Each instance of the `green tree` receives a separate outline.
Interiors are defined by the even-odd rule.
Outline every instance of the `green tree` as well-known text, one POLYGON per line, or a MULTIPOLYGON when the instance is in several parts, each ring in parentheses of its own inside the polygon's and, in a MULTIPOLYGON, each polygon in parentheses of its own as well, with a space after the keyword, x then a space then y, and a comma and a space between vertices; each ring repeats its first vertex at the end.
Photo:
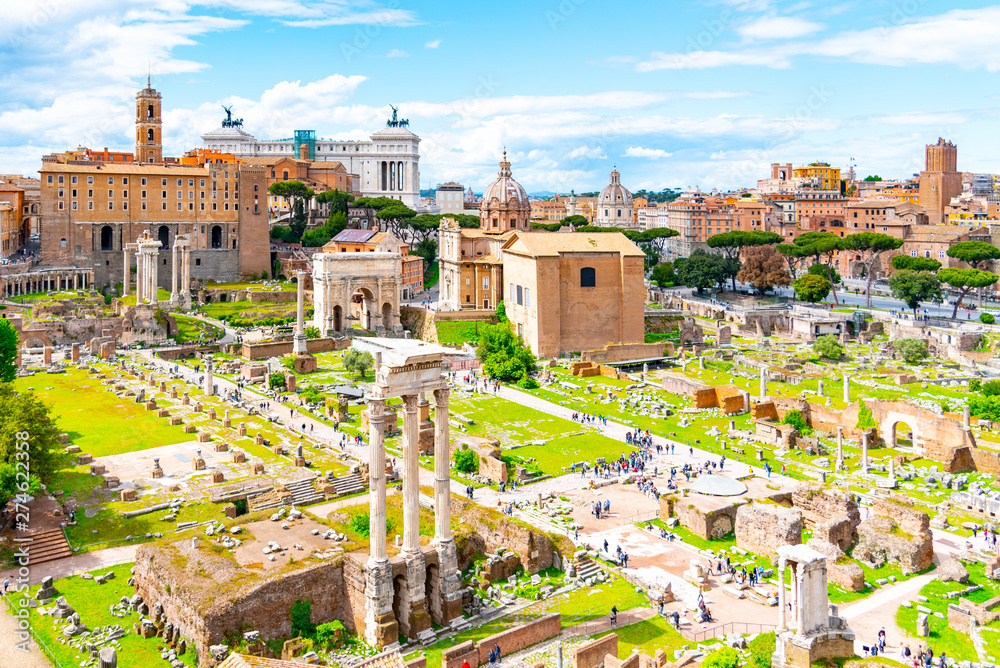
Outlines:
POLYGON ((896 270, 902 270, 906 269, 916 271, 936 271, 942 266, 940 262, 931 258, 921 257, 914 257, 903 254, 893 256, 891 263, 896 270))
POLYGON ((346 629, 343 623, 339 619, 316 626, 315 639, 321 648, 328 651, 339 644, 342 639, 346 636, 346 629))
POLYGON ((562 226, 570 226, 574 228, 588 225, 588 220, 584 216, 577 214, 567 216, 560 221, 562 226))
POLYGON ((830 282, 824 277, 811 274, 808 274, 795 280, 793 286, 797 299, 808 302, 815 303, 823 301, 830 292, 830 282))
POLYGON ((312 198, 315 194, 313 190, 300 181, 293 180, 291 181, 277 181, 269 186, 268 190, 271 195, 285 198, 289 201, 292 220, 290 227, 290 238, 286 241, 295 242, 300 240, 305 229, 307 219, 304 212, 304 202, 312 198))
POLYGON ((784 256, 793 280, 797 279, 797 271, 800 265, 804 263, 807 258, 811 257, 810 249, 790 243, 785 243, 775 246, 776 250, 784 256))
POLYGON ((291 621, 291 632, 293 637, 312 637, 316 630, 316 626, 311 620, 311 600, 307 598, 306 600, 298 599, 292 606, 290 611, 291 621))
POLYGON ((682 263, 675 263, 675 273, 678 280, 684 285, 695 288, 699 294, 709 287, 722 283, 726 277, 722 265, 722 256, 707 252, 702 249, 697 249, 682 263))
POLYGON ((844 348, 839 342, 836 336, 832 334, 828 334, 817 338, 813 345, 813 350, 823 357, 835 360, 839 359, 843 356, 844 348))
POLYGON ((865 177, 864 181, 869 182, 878 182, 883 180, 880 176, 876 175, 869 175, 865 177))
POLYGON ((893 341, 893 345, 907 363, 911 364, 915 364, 928 357, 929 355, 926 341, 914 338, 904 338, 893 341))
POLYGON ((802 234, 793 241, 795 245, 801 247, 808 256, 814 258, 814 264, 809 267, 809 272, 825 277, 830 282, 835 304, 840 304, 836 292, 836 286, 840 279, 839 274, 832 265, 834 257, 841 248, 841 238, 834 234, 823 231, 813 231, 802 234), (822 268, 818 270, 812 270, 812 266, 818 265, 822 268), (820 260, 825 257, 825 262, 820 260))
POLYGON ((369 352, 351 348, 346 351, 342 358, 342 364, 347 371, 356 374, 363 381, 369 369, 373 366, 374 360, 369 352))
POLYGON ((650 279, 653 283, 662 288, 672 286, 676 281, 673 263, 669 262, 662 262, 654 267, 650 275, 650 279))
POLYGON ((496 307, 496 315, 499 323, 505 323, 509 321, 506 315, 506 309, 504 301, 500 300, 496 307))
POLYGON ((0 382, 5 383, 13 382, 16 377, 17 369, 18 334, 10 321, 4 318, 0 320, 0 382))
POLYGON ((509 323, 488 325, 481 329, 477 354, 483 365, 483 369, 490 378, 506 381, 516 381, 535 370, 535 357, 520 338, 513 333, 509 323))
POLYGON ((746 668, 771 668, 771 659, 776 647, 776 635, 774 631, 760 634, 747 645, 750 652, 750 662, 746 668))
MULTIPOLYGON (((964 262, 974 269, 986 270, 990 268, 990 263, 1000 257, 1000 249, 987 242, 977 241, 967 241, 954 244, 947 251, 948 256, 964 262)), ((979 307, 983 306, 983 289, 978 289, 979 307)))
POLYGON ((964 298, 971 290, 986 287, 995 283, 1000 277, 993 273, 972 268, 964 269, 949 267, 938 271, 937 278, 941 281, 959 290, 960 294, 953 310, 952 318, 956 318, 958 310, 964 298))
POLYGON ((874 267, 883 253, 900 248, 903 244, 903 240, 892 237, 886 234, 870 232, 861 232, 849 235, 841 239, 841 249, 855 251, 861 255, 866 277, 866 307, 870 307, 870 288, 874 273, 874 267))
MULTIPOLYGON (((783 239, 780 234, 763 230, 745 231, 737 230, 713 235, 706 240, 706 244, 711 248, 721 250, 725 258, 739 258, 741 251, 746 247, 780 244, 783 239)), ((736 288, 735 281, 737 277, 734 273, 731 277, 733 281, 732 288, 735 292, 736 288)))
POLYGON ((336 213, 343 213, 346 219, 349 206, 355 199, 354 195, 335 189, 319 193, 314 197, 318 203, 330 205, 331 216, 336 213))
POLYGON ((274 389, 281 389, 285 388, 286 384, 285 373, 272 373, 269 378, 269 388, 273 390, 274 389))
POLYGON ((915 271, 911 269, 901 269, 889 277, 889 284, 892 294, 895 298, 905 302, 915 315, 917 309, 923 301, 937 300, 941 298, 940 281, 937 276, 929 271, 915 271))
MULTIPOLYGON (((737 276, 742 283, 749 283, 762 294, 777 286, 787 286, 792 282, 782 255, 774 250, 774 246, 765 245, 747 248, 742 254, 742 263, 737 276)), ((726 258, 726 260, 734 260, 741 262, 735 258, 726 258)))
POLYGON ((805 419, 799 410, 794 409, 786 412, 786 414, 780 423, 791 425, 803 436, 809 435, 812 431, 805 419))
POLYGON ((27 460, 30 464, 30 472, 45 482, 55 469, 57 462, 57 453, 61 451, 59 440, 59 430, 51 414, 49 406, 42 402, 35 393, 30 391, 22 392, 16 391, 13 384, 0 382, 0 463, 8 463, 16 467, 18 461, 24 461, 23 451, 27 453, 27 460), (17 447, 22 443, 27 443, 27 449, 17 447))
POLYGON ((731 647, 723 647, 716 650, 703 659, 701 664, 701 668, 736 668, 739 664, 740 655, 738 651, 731 647))
POLYGON ((24 472, 20 472, 21 480, 15 464, 5 462, 0 464, 0 503, 3 507, 11 500, 17 498, 19 494, 37 497, 41 490, 41 480, 37 475, 29 474, 26 482, 23 478, 24 472))
POLYGON ((992 314, 984 312, 980 314, 979 319, 984 324, 995 324, 995 318, 992 314))

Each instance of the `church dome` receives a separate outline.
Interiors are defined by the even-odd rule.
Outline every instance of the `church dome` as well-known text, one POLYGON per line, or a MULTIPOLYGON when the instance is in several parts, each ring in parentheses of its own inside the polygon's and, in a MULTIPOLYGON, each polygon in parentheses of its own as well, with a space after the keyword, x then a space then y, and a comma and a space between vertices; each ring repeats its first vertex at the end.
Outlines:
POLYGON ((504 152, 504 159, 500 162, 499 177, 484 190, 482 201, 484 205, 490 202, 495 198, 501 205, 505 205, 511 208, 525 208, 530 210, 530 205, 526 191, 512 176, 510 163, 506 159, 506 152, 504 152))
POLYGON ((610 184, 603 189, 598 198, 598 206, 614 206, 626 208, 631 208, 633 205, 633 199, 630 191, 620 184, 620 174, 616 169, 611 172, 611 179, 610 184))

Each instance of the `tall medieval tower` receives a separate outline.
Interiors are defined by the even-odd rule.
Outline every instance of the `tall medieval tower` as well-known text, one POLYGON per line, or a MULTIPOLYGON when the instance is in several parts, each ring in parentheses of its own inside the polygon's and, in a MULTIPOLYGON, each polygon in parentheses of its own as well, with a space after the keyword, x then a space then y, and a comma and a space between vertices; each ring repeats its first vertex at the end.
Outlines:
POLYGON ((148 79, 146 88, 138 92, 136 96, 136 146, 135 159, 136 163, 155 164, 163 163, 162 138, 161 94, 152 88, 148 79))
POLYGON ((930 224, 942 224, 945 220, 945 210, 950 204, 952 198, 960 195, 962 191, 961 173, 957 171, 957 148, 952 142, 939 138, 937 144, 926 145, 926 161, 925 170, 919 173, 919 204, 925 208, 930 224))

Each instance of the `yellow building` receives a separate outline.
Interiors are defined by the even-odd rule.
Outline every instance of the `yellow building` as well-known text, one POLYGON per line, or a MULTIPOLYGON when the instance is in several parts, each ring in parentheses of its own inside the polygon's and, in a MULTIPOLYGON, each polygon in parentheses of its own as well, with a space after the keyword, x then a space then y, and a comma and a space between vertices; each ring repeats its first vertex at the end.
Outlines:
POLYGON ((824 190, 839 190, 841 178, 840 175, 840 168, 831 167, 828 163, 815 162, 805 166, 794 168, 793 173, 794 178, 801 179, 812 182, 813 187, 824 190))
POLYGON ((19 237, 18 232, 19 228, 17 223, 18 213, 14 207, 6 203, 0 203, 0 250, 2 250, 2 255, 6 256, 17 250, 19 237))

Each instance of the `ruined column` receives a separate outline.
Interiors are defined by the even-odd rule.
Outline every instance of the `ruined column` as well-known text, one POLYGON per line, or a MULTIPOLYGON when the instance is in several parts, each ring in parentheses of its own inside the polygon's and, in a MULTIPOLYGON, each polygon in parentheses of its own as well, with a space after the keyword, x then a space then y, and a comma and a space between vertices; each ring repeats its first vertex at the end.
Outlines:
MULTIPOLYGON (((370 554, 364 569, 366 583, 365 594, 365 638, 367 643, 376 647, 383 647, 397 641, 399 629, 392 610, 393 592, 392 575, 386 548, 386 486, 384 441, 385 399, 368 396, 369 424, 369 491, 370 515, 370 554)), ((376 355, 376 370, 381 366, 381 353, 376 355)))
POLYGON ((403 549, 406 553, 419 551, 419 486, 418 433, 419 423, 418 416, 418 395, 403 395, 403 407, 402 447, 404 464, 403 477, 403 518, 404 522, 403 549))
POLYGON ((843 401, 848 404, 851 402, 850 395, 850 381, 848 376, 845 372, 843 375, 843 401))
POLYGON ((861 458, 861 472, 867 474, 869 470, 868 453, 868 446, 869 436, 867 430, 861 434, 861 443, 862 447, 861 458))
POLYGON ((399 627, 401 633, 411 639, 430 628, 430 618, 427 613, 426 596, 426 563, 419 544, 419 425, 418 394, 403 395, 403 413, 402 446, 404 464, 403 477, 403 536, 402 555, 406 564, 406 574, 405 591, 401 597, 399 627))
POLYGON ((151 275, 150 304, 154 306, 158 305, 158 275, 159 267, 158 250, 152 249, 150 253, 150 263, 152 267, 151 275))
POLYGON ((306 336, 304 330, 304 283, 305 271, 296 271, 297 283, 297 304, 296 327, 293 342, 293 351, 296 355, 307 354, 306 336))
POLYGON ((98 668, 117 668, 117 656, 116 647, 109 646, 100 649, 98 652, 98 668))
POLYGON ((804 633, 806 628, 805 619, 807 604, 806 600, 800 600, 805 598, 805 584, 806 566, 802 563, 798 563, 796 570, 796 577, 793 583, 793 587, 796 591, 796 614, 795 621, 798 634, 804 633))
POLYGON ((896 478, 895 473, 894 458, 890 455, 889 459, 889 463, 888 480, 891 486, 896 487, 896 478))
POLYGON ((970 407, 967 405, 963 407, 963 430, 971 430, 971 418, 970 407))
POLYGON ((837 428, 837 470, 840 471, 843 466, 843 427, 838 425, 837 428))
POLYGON ((179 303, 179 299, 178 254, 178 244, 176 240, 172 248, 171 261, 171 294, 170 303, 176 307, 179 303))
POLYGON ((446 388, 434 390, 435 404, 435 537, 433 543, 438 554, 439 563, 438 570, 440 598, 428 602, 432 619, 439 624, 445 625, 462 620, 462 607, 461 580, 457 560, 457 549, 450 533, 450 481, 449 402, 450 390, 446 388))
POLYGON ((767 395, 767 382, 766 371, 763 367, 760 369, 759 386, 759 392, 762 402, 767 395))
POLYGON ((136 250, 136 262, 137 266, 136 277, 136 304, 142 303, 143 297, 143 266, 141 248, 140 250, 137 245, 136 250))
POLYGON ((206 395, 211 397, 214 393, 213 372, 213 356, 210 354, 204 357, 205 364, 204 385, 203 389, 206 395))
POLYGON ((824 382, 822 379, 818 381, 818 390, 817 392, 819 396, 825 396, 825 389, 824 382))
POLYGON ((785 589, 785 571, 787 564, 784 557, 779 557, 778 566, 778 605, 779 611, 778 622, 776 632, 779 635, 786 630, 785 621, 786 598, 785 589))

